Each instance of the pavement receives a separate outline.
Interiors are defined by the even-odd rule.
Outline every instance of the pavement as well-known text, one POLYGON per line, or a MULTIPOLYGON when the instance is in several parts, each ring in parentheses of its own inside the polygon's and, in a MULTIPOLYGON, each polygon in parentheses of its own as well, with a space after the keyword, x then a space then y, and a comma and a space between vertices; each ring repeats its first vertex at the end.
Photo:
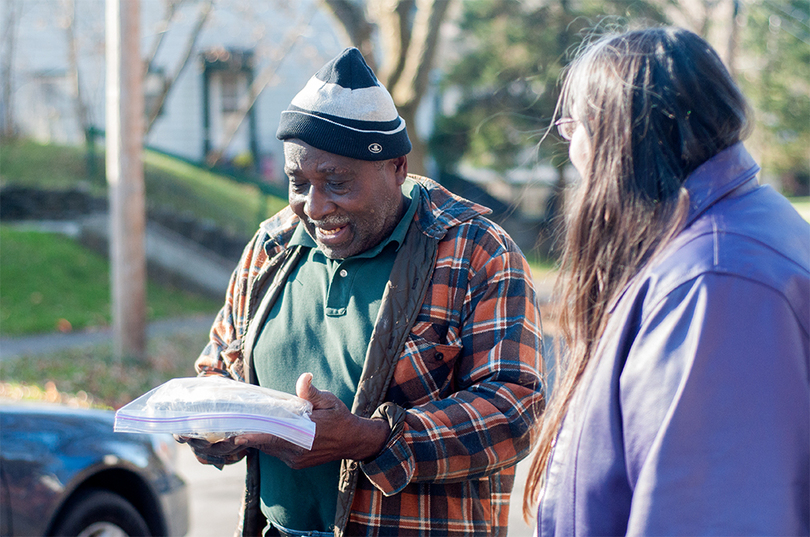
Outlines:
MULTIPOLYGON (((62 333, 50 333, 31 336, 9 337, 0 338, 0 361, 27 356, 34 356, 62 350, 111 343, 113 336, 112 328, 108 328, 62 333)), ((186 331, 197 331, 206 332, 211 326, 215 313, 209 315, 169 319, 149 323, 147 327, 147 337, 152 337, 186 331)))

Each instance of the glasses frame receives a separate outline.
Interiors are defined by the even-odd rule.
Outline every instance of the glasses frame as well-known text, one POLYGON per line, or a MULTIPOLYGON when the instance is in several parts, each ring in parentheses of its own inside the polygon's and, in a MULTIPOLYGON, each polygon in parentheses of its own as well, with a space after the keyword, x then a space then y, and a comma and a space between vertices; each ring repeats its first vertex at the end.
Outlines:
POLYGON ((579 120, 568 117, 564 117, 557 120, 554 124, 560 137, 565 140, 570 142, 579 123, 579 120))

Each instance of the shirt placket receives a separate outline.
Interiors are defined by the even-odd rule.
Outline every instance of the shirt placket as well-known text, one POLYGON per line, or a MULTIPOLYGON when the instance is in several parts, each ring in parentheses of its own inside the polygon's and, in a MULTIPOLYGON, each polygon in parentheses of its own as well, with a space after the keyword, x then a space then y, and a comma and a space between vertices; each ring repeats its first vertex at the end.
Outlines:
POLYGON ((329 284, 327 292, 326 309, 326 315, 332 317, 344 316, 346 313, 355 273, 355 264, 348 260, 328 260, 329 272, 329 284))

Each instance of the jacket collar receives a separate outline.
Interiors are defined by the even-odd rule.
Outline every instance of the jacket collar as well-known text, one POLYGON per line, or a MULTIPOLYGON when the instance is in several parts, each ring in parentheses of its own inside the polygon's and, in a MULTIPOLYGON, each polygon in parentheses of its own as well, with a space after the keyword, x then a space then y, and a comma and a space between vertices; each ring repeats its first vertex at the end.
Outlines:
POLYGON ((492 212, 489 208, 466 199, 454 194, 431 179, 414 175, 409 175, 409 179, 418 183, 423 189, 419 207, 416 214, 415 221, 420 230, 431 238, 440 239, 446 234, 447 230, 477 216, 483 216, 492 212))
POLYGON ((696 218, 723 197, 749 181, 755 178, 760 168, 745 148, 742 142, 738 143, 722 151, 698 167, 687 179, 684 185, 689 192, 690 206, 686 222, 686 226, 694 222, 696 218))
MULTIPOLYGON (((422 192, 414 220, 421 231, 431 238, 440 239, 446 234, 447 230, 463 222, 478 216, 488 215, 492 211, 486 207, 454 194, 431 179, 415 175, 409 175, 407 179, 421 186, 422 192)), ((269 254, 273 249, 287 244, 292 236, 299 221, 288 205, 281 211, 261 224, 260 229, 266 236, 263 240, 265 251, 269 254)))
MULTIPOLYGON (((688 228, 702 214, 724 197, 746 185, 756 186, 756 176, 760 168, 740 142, 719 153, 698 167, 686 180, 684 185, 689 195, 689 211, 683 229, 688 228)), ((608 308, 612 315, 630 289, 644 282, 643 274, 647 274, 676 247, 679 240, 684 240, 682 231, 680 236, 672 240, 656 257, 658 261, 654 260, 628 283, 622 291, 611 302, 608 308)))

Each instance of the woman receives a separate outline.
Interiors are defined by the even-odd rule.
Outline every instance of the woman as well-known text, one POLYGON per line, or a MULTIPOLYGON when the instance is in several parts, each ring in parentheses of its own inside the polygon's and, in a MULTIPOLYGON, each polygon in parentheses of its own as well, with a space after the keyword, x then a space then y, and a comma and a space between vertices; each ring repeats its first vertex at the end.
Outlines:
POLYGON ((568 213, 559 316, 569 351, 539 434, 539 446, 530 474, 524 508, 530 510, 538 499, 538 535, 784 535, 809 534, 810 518, 810 227, 780 194, 756 182, 758 168, 741 143, 750 128, 748 105, 714 50, 699 36, 679 28, 637 30, 600 40, 588 47, 569 69, 558 108, 558 129, 570 142, 570 159, 582 176, 568 213))

